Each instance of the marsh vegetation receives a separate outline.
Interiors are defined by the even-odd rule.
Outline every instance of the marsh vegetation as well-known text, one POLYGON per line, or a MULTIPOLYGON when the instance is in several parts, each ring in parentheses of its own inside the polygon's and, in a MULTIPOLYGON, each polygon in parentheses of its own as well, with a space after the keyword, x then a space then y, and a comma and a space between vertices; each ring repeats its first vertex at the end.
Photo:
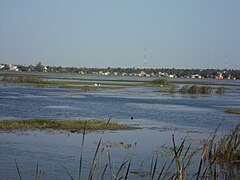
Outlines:
POLYGON ((114 122, 109 122, 102 120, 60 120, 40 119, 32 119, 28 120, 1 120, 0 123, 0 129, 3 130, 8 130, 29 129, 46 129, 63 130, 80 131, 84 129, 89 130, 114 130, 129 129, 134 128, 127 125, 121 124, 114 122))
POLYGON ((225 89, 224 87, 220 87, 215 90, 216 89, 210 86, 200 86, 194 85, 190 86, 186 85, 182 87, 182 88, 178 91, 182 93, 197 94, 213 94, 211 93, 223 94, 225 93, 225 89))

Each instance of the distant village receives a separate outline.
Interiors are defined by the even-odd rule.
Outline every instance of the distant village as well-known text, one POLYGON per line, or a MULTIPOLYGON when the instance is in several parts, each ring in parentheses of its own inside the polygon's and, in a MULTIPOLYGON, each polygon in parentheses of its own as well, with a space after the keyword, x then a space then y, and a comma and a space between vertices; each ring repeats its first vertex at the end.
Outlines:
POLYGON ((112 75, 115 76, 137 76, 154 77, 158 77, 181 78, 209 78, 222 80, 223 79, 234 79, 232 80, 240 79, 240 70, 234 69, 185 69, 163 68, 154 68, 156 69, 150 68, 110 68, 112 67, 104 68, 88 68, 72 67, 50 66, 45 66, 40 62, 35 65, 26 65, 4 64, 0 64, 0 71, 23 72, 36 72, 67 73, 77 73, 83 75, 88 74, 108 76, 112 75))

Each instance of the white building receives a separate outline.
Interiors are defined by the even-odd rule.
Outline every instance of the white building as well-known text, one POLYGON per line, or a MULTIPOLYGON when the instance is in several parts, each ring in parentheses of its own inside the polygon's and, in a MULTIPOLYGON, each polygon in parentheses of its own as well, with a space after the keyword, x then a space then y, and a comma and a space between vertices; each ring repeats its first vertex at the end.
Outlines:
POLYGON ((12 71, 19 71, 18 67, 12 64, 9 64, 9 70, 12 71))

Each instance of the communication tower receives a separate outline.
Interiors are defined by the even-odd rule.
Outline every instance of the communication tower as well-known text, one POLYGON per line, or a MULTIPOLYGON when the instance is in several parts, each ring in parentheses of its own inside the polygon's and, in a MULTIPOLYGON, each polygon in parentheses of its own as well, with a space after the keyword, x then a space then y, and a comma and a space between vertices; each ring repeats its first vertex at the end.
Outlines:
POLYGON ((143 68, 146 68, 147 66, 147 52, 145 51, 147 51, 145 46, 144 48, 144 57, 143 68))

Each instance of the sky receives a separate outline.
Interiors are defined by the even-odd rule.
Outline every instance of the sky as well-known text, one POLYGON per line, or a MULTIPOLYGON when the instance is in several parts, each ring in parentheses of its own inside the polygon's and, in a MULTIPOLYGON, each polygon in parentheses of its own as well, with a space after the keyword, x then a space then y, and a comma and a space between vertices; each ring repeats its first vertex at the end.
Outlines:
POLYGON ((33 65, 41 61, 43 65, 58 66, 93 67, 120 67, 124 68, 129 67, 144 68, 217 68, 240 69, 240 0, 43 0, 39 1, 29 0, 0 0, 0 63, 14 64, 33 65), (144 67, 144 49, 146 46, 146 64, 144 67))

